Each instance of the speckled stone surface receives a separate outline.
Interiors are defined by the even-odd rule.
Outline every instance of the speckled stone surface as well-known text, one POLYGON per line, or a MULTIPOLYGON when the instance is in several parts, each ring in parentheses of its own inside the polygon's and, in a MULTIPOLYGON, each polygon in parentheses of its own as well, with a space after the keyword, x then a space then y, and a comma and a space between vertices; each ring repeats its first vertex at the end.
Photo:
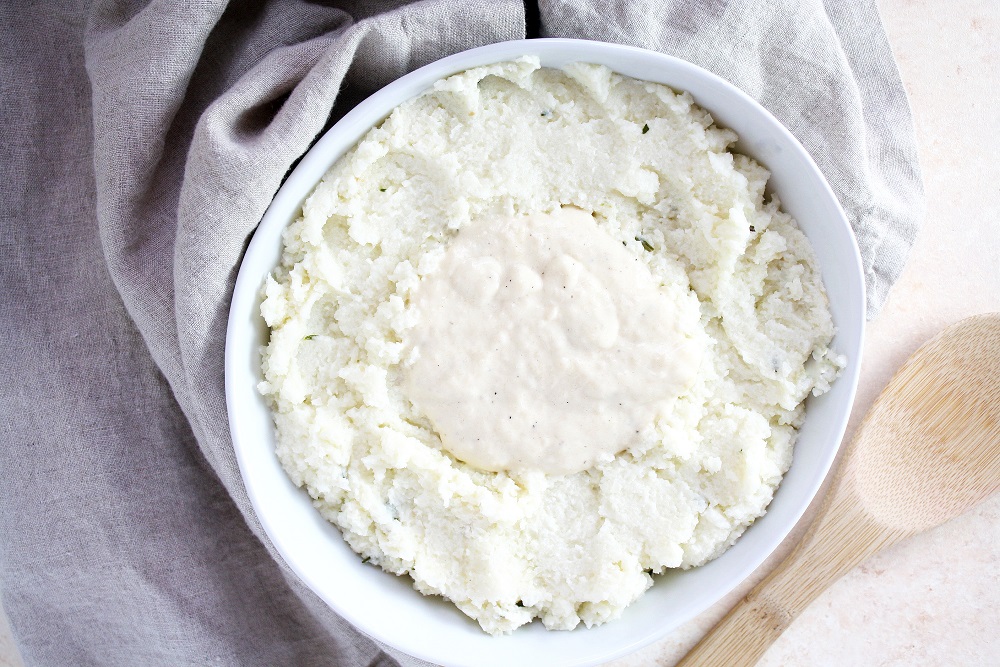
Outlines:
MULTIPOLYGON (((913 107, 928 198, 927 220, 905 270, 880 317, 869 328, 858 399, 848 438, 872 401, 905 358, 941 328, 970 314, 1000 310, 1000 184, 995 159, 1000 153, 1000 3, 995 0, 882 0, 879 5, 913 107)), ((799 617, 764 657, 759 666, 859 667, 1000 665, 1000 498, 995 498, 966 515, 878 555, 836 583, 799 617)), ((729 597, 659 642, 612 664, 616 667, 671 666, 744 594, 785 556, 803 532, 804 521, 769 561, 729 597)), ((16 667, 20 665, 4 619, 0 615, 0 667, 16 667)))
MULTIPOLYGON (((857 403, 847 437, 900 364, 925 341, 947 325, 972 314, 1000 310, 1000 181, 995 160, 1000 153, 1000 4, 994 0, 880 0, 883 19, 912 104, 928 200, 927 219, 904 271, 880 317, 870 324, 857 403)), ((994 498, 970 513, 875 556, 831 587, 791 625, 760 662, 758 667, 1000 666, 1000 498, 994 498)), ((814 507, 776 554, 733 594, 662 641, 612 664, 616 667, 671 666, 744 594, 774 567, 800 538, 814 507)))

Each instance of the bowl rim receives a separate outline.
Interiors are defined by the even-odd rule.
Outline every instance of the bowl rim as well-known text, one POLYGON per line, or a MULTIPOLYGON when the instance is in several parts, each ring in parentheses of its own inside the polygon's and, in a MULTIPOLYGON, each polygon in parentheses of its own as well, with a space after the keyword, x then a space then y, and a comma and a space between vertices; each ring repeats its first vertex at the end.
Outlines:
MULTIPOLYGON (((242 480, 255 515, 271 544, 293 573, 332 609, 366 635, 420 659, 452 665, 482 664, 478 657, 442 660, 442 655, 410 642, 401 642, 361 619, 353 608, 322 592, 313 573, 283 541, 278 520, 268 511, 267 500, 255 483, 254 470, 258 463, 245 443, 260 434, 248 431, 243 422, 246 370, 246 354, 252 342, 245 330, 249 319, 259 318, 261 280, 256 272, 248 271, 253 259, 274 251, 259 231, 268 228, 285 229, 319 179, 312 176, 318 168, 321 174, 402 102, 429 88, 437 80, 468 69, 530 55, 545 57, 567 50, 594 50, 594 59, 571 58, 564 61, 600 62, 621 58, 639 58, 704 81, 763 115, 781 136, 785 145, 818 176, 819 191, 835 205, 853 253, 847 266, 837 267, 852 287, 861 284, 860 301, 850 313, 856 321, 850 332, 848 365, 834 384, 847 394, 841 416, 827 439, 835 441, 811 476, 805 500, 778 527, 772 527, 767 547, 735 569, 715 599, 690 606, 685 621, 692 619, 741 584, 780 545, 816 496, 840 449, 857 390, 865 328, 864 277, 861 258, 853 231, 831 187, 807 152, 789 130, 753 98, 715 74, 676 57, 636 47, 581 39, 548 38, 500 42, 464 51, 439 59, 396 79, 358 104, 318 138, 284 180, 255 230, 240 264, 229 313, 225 350, 225 387, 229 427, 242 480), (331 151, 332 145, 343 141, 343 127, 367 127, 341 151, 331 151)), ((663 637, 680 624, 672 623, 605 651, 590 652, 590 657, 564 664, 594 665, 626 655, 663 637)), ((742 540, 764 517, 752 523, 742 540)), ((596 629, 576 629, 574 633, 592 632, 596 629)), ((823 266, 824 284, 830 276, 823 266)), ((696 569, 709 568, 718 559, 696 569)), ((272 450, 273 465, 280 465, 272 450)))

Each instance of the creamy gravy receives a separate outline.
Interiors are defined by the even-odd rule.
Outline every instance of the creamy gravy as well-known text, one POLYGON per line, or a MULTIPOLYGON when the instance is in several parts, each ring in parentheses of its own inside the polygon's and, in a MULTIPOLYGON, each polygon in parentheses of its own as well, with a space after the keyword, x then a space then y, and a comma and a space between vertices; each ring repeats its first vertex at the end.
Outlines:
POLYGON ((552 474, 571 474, 622 452, 669 401, 688 388, 696 373, 704 351, 679 329, 674 311, 649 269, 629 250, 598 227, 591 214, 575 208, 561 208, 550 214, 478 220, 462 230, 448 247, 437 270, 423 280, 412 300, 418 317, 407 342, 417 354, 405 371, 406 392, 416 407, 430 419, 446 450, 459 459, 484 470, 540 471, 552 474))

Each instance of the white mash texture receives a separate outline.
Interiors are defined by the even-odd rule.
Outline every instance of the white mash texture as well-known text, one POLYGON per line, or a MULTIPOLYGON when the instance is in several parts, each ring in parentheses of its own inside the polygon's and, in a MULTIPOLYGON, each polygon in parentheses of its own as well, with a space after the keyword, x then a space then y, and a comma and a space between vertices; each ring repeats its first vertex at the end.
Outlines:
POLYGON ((280 461, 294 482, 308 490, 321 514, 339 527, 353 550, 389 572, 410 575, 420 593, 444 595, 492 634, 506 633, 538 617, 551 630, 597 625, 615 618, 653 583, 652 574, 703 564, 723 553, 766 508, 790 461, 805 397, 828 389, 844 360, 828 349, 834 328, 811 248, 793 220, 763 195, 768 172, 749 158, 727 152, 735 133, 715 127, 709 114, 666 86, 625 78, 600 66, 578 64, 554 71, 528 58, 456 74, 400 107, 331 168, 285 233, 282 263, 267 280, 261 312, 272 332, 262 358, 262 391, 273 409, 280 461), (408 361, 407 332, 415 320, 409 300, 423 277, 433 272, 455 231, 482 217, 550 212, 564 205, 592 212, 599 226, 645 262, 707 347, 694 385, 642 431, 636 443, 610 461, 568 476, 482 472, 446 454, 426 417, 415 410, 400 385, 401 370, 408 361))

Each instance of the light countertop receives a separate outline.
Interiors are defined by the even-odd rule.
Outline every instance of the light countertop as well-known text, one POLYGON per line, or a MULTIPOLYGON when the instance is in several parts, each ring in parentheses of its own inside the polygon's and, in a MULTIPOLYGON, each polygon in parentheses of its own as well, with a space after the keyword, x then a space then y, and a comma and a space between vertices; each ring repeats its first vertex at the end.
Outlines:
MULTIPOLYGON (((912 105, 928 202, 926 219, 910 258, 880 317, 869 325, 858 397, 847 438, 896 369, 917 347, 947 325, 971 314, 1000 310, 1000 180, 994 157, 1000 154, 1000 4, 995 0, 880 0, 883 19, 912 105)), ((813 667, 875 667, 895 665, 997 665, 1000 654, 1000 496, 957 519, 878 554, 831 587, 796 620, 764 657, 759 667, 806 665, 813 667)), ((772 558, 723 601, 661 641, 612 664, 616 667, 670 666, 792 549, 816 505, 772 558)), ((21 665, 0 613, 0 667, 21 665)))
MULTIPOLYGON (((925 221, 903 273, 879 318, 869 323, 858 395, 846 442, 877 395, 907 357, 942 328, 969 315, 1000 310, 1000 179, 994 159, 1000 152, 1000 4, 993 0, 880 0, 883 18, 913 110, 928 203, 925 221)), ((804 666, 814 667, 965 666, 1000 664, 1000 496, 961 517, 874 556, 827 590, 790 626, 759 663, 759 667, 804 666)), ((752 577, 724 600, 662 641, 610 665, 617 667, 662 667, 674 664, 719 619, 793 548, 816 508, 816 502, 784 544, 752 577)))

